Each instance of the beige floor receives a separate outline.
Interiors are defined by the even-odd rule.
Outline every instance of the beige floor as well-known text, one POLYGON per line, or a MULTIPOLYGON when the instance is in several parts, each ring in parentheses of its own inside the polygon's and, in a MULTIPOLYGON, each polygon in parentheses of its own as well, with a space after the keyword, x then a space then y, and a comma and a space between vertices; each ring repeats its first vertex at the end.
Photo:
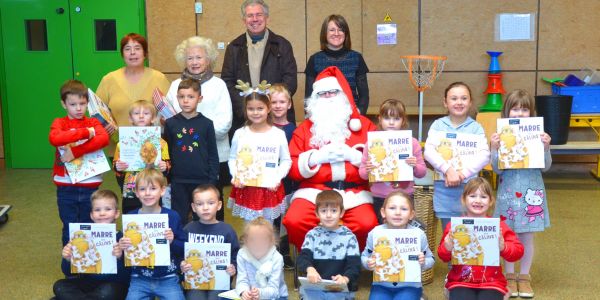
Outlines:
MULTIPOLYGON (((537 295, 536 299, 600 299, 600 233, 600 182, 590 177, 586 165, 555 165, 544 178, 547 185, 552 226, 549 230, 536 236, 536 255, 532 271, 534 287, 537 295)), ((50 180, 50 170, 0 170, 0 204, 10 204, 14 206, 8 223, 0 226, 0 299, 48 299, 52 294, 51 288, 54 281, 62 276, 59 269, 60 253, 60 225, 56 206, 55 189, 50 180)), ((435 266, 435 278, 433 283, 424 287, 428 299, 443 299, 442 292, 443 279, 446 271, 445 265, 438 261, 435 266)), ((370 273, 362 272, 358 299, 368 299, 370 273)), ((292 287, 292 273, 287 271, 286 280, 289 284, 291 293, 290 299, 298 299, 292 287)), ((104 187, 113 189, 117 188, 111 175, 106 175, 104 187)), ((238 230, 241 223, 227 215, 227 220, 231 221, 238 230)))

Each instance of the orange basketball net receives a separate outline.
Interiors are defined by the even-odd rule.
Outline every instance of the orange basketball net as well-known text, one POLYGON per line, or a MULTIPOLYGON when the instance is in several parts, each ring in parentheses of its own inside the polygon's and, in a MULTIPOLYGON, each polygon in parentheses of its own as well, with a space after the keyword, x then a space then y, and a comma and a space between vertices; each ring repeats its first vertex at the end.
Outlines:
POLYGON ((421 92, 431 87, 438 76, 442 73, 447 57, 445 56, 412 55, 401 56, 401 60, 409 75, 410 82, 417 91, 421 92))
POLYGON ((406 56, 401 56, 401 60, 407 71, 408 72, 410 81, 414 88, 418 91, 419 97, 419 116, 418 139, 421 143, 423 134, 423 92, 432 86, 437 77, 442 73, 447 57, 443 56, 411 55, 406 56))

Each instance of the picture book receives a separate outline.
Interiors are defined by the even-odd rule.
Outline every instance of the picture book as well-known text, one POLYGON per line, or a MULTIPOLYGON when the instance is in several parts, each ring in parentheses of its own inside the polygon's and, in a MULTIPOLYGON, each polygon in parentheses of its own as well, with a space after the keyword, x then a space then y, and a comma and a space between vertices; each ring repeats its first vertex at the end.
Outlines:
POLYGON ((139 127, 141 126, 128 126, 124 127, 119 127, 119 148, 120 160, 126 162, 128 165, 126 171, 140 171, 149 166, 158 166, 161 160, 161 146, 160 142, 161 136, 161 127, 157 126, 139 127))
MULTIPOLYGON (((156 108, 160 116, 166 120, 172 117, 176 114, 176 112, 174 108, 169 101, 160 90, 159 88, 155 88, 153 92, 153 101, 156 108)), ((176 99, 173 100, 176 101, 176 99)))
POLYGON ((514 169, 541 168, 545 168, 544 150, 544 146, 540 135, 544 133, 544 123, 542 117, 530 117, 526 118, 506 118, 497 120, 497 131, 500 136, 500 145, 498 151, 498 169, 514 169))
POLYGON ((298 277, 300 284, 304 289, 309 290, 317 290, 329 292, 348 292, 348 288, 347 284, 339 284, 333 280, 323 279, 319 282, 315 283, 310 283, 306 277, 298 277))
MULTIPOLYGON (((483 151, 487 151, 489 149, 486 137, 482 135, 463 133, 453 133, 431 130, 427 139, 427 145, 433 145, 436 152, 458 172, 465 168, 469 168, 473 161, 477 161, 483 151)), ((438 171, 437 174, 439 178, 444 178, 444 174, 438 171)))
POLYGON ((241 298, 239 294, 238 295, 235 289, 234 290, 230 290, 225 292, 219 293, 218 296, 219 297, 227 299, 237 300, 241 300, 241 298))
POLYGON ((170 245, 164 234, 165 230, 169 227, 168 214, 124 214, 122 218, 123 232, 123 236, 130 239, 132 245, 124 251, 125 266, 147 267, 162 266, 169 266, 171 262, 170 255, 170 245))
POLYGON ((405 162, 406 158, 411 157, 413 152, 412 145, 412 130, 401 130, 399 131, 374 131, 368 132, 368 159, 374 167, 369 176, 369 182, 411 181, 413 180, 413 168, 405 162))
POLYGON ((226 271, 227 267, 231 264, 231 244, 227 243, 189 243, 185 243, 184 257, 185 261, 191 265, 192 269, 184 274, 184 289, 213 290, 230 290, 230 277, 226 271))
POLYGON ((96 118, 105 128, 110 125, 116 130, 111 135, 111 139, 116 142, 117 137, 118 139, 117 130, 118 126, 114 118, 110 109, 107 104, 102 101, 92 90, 88 88, 88 112, 91 118, 96 118))
POLYGON ((113 245, 117 243, 116 236, 116 224, 89 223, 69 223, 69 234, 72 253, 71 260, 71 273, 100 274, 117 274, 117 259, 112 253, 113 249, 113 245))
POLYGON ((421 282, 421 266, 418 260, 419 253, 421 253, 421 236, 420 229, 405 229, 401 230, 395 229, 385 229, 375 233, 373 237, 373 254, 375 257, 376 266, 373 272, 373 282, 421 282))
POLYGON ((279 144, 266 139, 261 139, 257 140, 253 134, 251 138, 242 136, 238 141, 238 150, 235 162, 236 170, 234 180, 238 181, 245 186, 263 187, 267 188, 274 187, 282 180, 278 173, 279 159, 279 144))
POLYGON ((458 265, 499 266, 500 262, 499 238, 500 230, 500 218, 462 218, 452 217, 451 224, 453 240, 453 244, 451 264, 458 265))
MULTIPOLYGON (((111 170, 110 166, 104 152, 101 149, 96 151, 84 154, 83 156, 76 158, 69 162, 64 163, 66 169, 70 179, 73 184, 83 182, 87 179, 97 176, 111 170)), ((84 139, 70 145, 68 146, 76 146, 85 143, 88 139, 84 139)), ((64 153, 65 149, 61 147, 59 151, 61 155, 64 153)))

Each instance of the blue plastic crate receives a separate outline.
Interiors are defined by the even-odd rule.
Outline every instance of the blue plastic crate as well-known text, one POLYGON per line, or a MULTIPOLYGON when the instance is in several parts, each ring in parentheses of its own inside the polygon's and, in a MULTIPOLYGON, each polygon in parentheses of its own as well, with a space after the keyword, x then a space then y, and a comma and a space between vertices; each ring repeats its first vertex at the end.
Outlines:
POLYGON ((600 114, 600 85, 586 86, 582 86, 562 87, 554 85, 552 87, 552 93, 555 95, 568 95, 573 96, 572 113, 575 114, 600 114))

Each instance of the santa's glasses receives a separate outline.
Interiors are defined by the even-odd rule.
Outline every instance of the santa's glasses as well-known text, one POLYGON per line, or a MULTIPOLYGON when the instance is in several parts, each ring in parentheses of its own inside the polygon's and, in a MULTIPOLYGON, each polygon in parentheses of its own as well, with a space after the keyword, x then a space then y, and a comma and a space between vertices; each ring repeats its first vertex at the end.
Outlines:
POLYGON ((340 91, 339 89, 333 89, 331 90, 318 92, 317 95, 320 97, 333 97, 338 95, 340 91))

